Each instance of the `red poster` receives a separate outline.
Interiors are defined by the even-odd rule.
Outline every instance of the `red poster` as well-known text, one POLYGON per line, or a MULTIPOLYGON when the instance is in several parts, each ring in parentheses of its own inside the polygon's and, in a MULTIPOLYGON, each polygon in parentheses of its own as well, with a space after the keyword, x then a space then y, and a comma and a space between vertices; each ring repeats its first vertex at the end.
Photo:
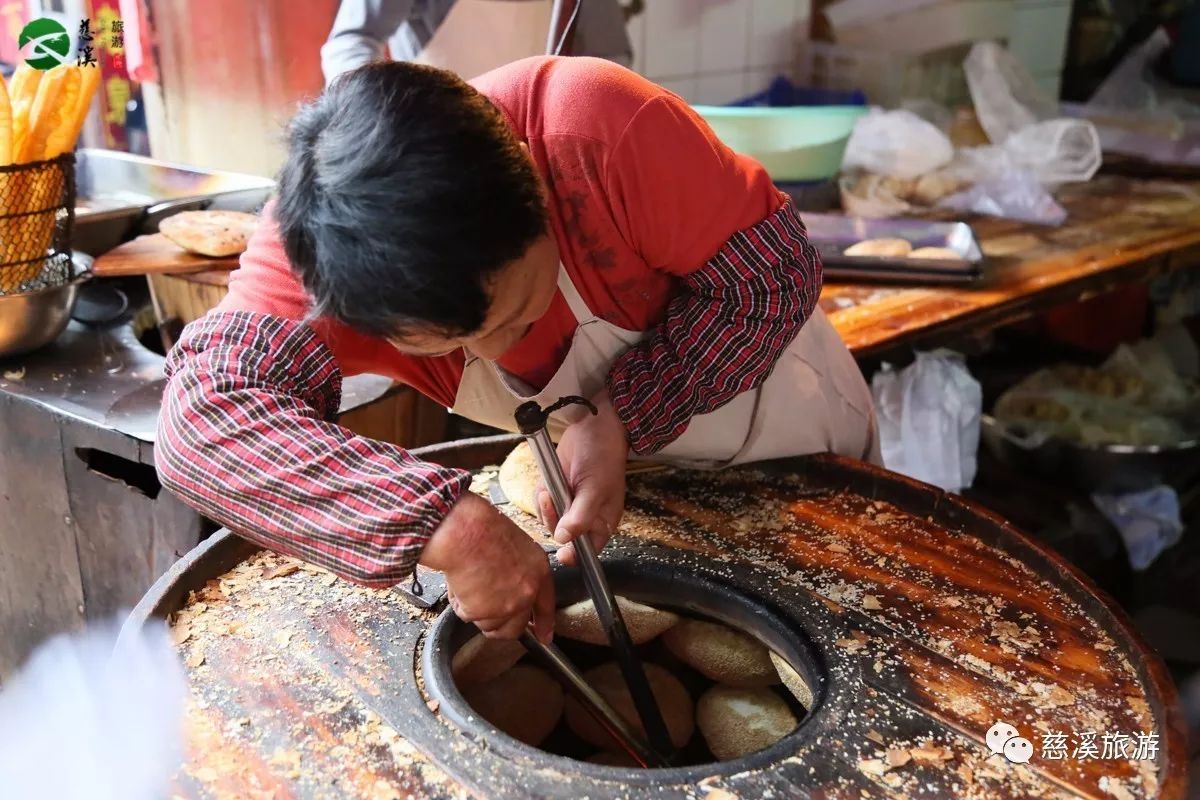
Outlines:
POLYGON ((87 4, 90 8, 88 27, 93 38, 91 42, 92 55, 101 71, 102 77, 97 95, 104 125, 105 146, 112 149, 128 150, 128 139, 126 129, 127 106, 131 96, 132 87, 126 68, 124 54, 124 27, 120 16, 118 0, 88 0, 87 4))

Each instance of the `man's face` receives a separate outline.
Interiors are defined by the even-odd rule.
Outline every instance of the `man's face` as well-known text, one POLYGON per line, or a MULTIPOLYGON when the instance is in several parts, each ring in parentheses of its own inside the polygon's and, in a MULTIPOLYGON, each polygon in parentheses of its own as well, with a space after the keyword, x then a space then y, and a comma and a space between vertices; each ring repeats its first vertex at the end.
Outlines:
POLYGON ((462 347, 485 359, 494 360, 502 356, 526 334, 532 324, 545 315, 556 291, 559 260, 557 245, 552 234, 548 233, 533 244, 522 257, 501 268, 495 275, 489 288, 491 302, 484 322, 477 332, 457 337, 433 332, 414 332, 392 339, 391 343, 402 352, 418 356, 443 355, 462 347))

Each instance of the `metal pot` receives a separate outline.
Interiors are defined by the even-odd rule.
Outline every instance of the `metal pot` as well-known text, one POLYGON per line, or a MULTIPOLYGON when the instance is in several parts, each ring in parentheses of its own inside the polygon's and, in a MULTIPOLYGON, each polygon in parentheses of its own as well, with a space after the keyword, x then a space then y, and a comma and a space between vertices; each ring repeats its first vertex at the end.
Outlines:
POLYGON ((21 294, 9 295, 0 295, 0 358, 24 354, 40 348, 56 339, 69 323, 76 298, 79 284, 91 277, 89 273, 84 273, 64 285, 21 294))
POLYGON ((1165 446, 1103 445, 1083 445, 1059 438, 1025 431, 985 414, 982 418, 982 437, 989 449, 1002 461, 1020 469, 1027 469, 1048 479, 1067 483, 1087 492, 1122 493, 1143 490, 1159 484, 1171 485, 1178 490, 1188 489, 1200 476, 1200 440, 1191 440, 1165 446))

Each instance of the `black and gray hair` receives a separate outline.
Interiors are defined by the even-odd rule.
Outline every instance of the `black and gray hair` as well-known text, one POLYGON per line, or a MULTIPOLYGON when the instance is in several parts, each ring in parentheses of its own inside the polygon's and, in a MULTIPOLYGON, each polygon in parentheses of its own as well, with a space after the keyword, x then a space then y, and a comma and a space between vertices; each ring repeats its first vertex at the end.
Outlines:
POLYGON ((287 157, 279 176, 275 214, 288 259, 314 301, 313 314, 333 318, 364 334, 392 337, 416 330, 432 330, 449 335, 467 335, 479 329, 488 313, 490 276, 521 255, 547 230, 547 216, 537 173, 499 111, 485 97, 451 72, 407 62, 371 63, 339 77, 317 100, 299 110, 289 126, 287 157))

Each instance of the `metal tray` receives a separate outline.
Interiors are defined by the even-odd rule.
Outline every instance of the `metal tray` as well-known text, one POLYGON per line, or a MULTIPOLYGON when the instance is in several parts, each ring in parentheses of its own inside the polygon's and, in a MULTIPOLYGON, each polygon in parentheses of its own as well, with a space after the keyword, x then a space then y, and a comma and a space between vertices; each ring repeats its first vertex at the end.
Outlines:
POLYGON ((982 277, 983 254, 971 226, 963 222, 945 222, 900 218, 877 220, 856 218, 835 214, 808 213, 803 215, 809 238, 821 255, 826 278, 913 283, 970 283, 982 277), (960 255, 959 259, 928 259, 846 256, 843 251, 863 239, 902 238, 912 243, 913 247, 944 247, 960 255))
POLYGON ((158 220, 183 210, 209 207, 248 211, 257 210, 266 200, 274 187, 274 181, 259 176, 198 168, 105 149, 80 149, 76 155, 77 196, 73 248, 94 255, 99 255, 140 233, 156 229, 158 220))

